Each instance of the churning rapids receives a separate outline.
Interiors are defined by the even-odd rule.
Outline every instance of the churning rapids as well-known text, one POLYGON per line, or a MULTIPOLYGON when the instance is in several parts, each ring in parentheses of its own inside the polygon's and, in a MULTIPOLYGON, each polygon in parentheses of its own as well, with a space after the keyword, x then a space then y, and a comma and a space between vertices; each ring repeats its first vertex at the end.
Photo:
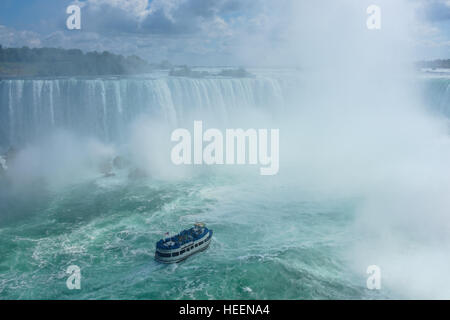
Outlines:
MULTIPOLYGON (((365 118, 360 113, 347 123, 333 121, 307 108, 315 106, 310 99, 328 91, 308 91, 307 78, 294 70, 250 70, 256 76, 247 78, 206 78, 198 79, 152 75, 144 77, 83 79, 73 78, 49 79, 0 79, 0 151, 5 152, 11 145, 17 149, 14 161, 0 179, 0 299, 282 299, 347 299, 428 296, 421 283, 414 286, 401 286, 403 280, 397 271, 399 259, 412 264, 421 256, 392 256, 378 240, 376 231, 366 231, 373 221, 367 218, 371 211, 402 210, 401 202, 386 207, 386 197, 378 197, 378 187, 384 183, 383 173, 368 181, 354 178, 374 160, 343 156, 327 171, 334 154, 351 154, 345 135, 338 130, 337 122, 345 126, 365 118), (280 175, 262 178, 253 167, 206 167, 187 169, 173 168, 170 163, 170 131, 176 127, 191 125, 193 120, 202 120, 215 127, 280 127, 280 175), (202 220, 215 231, 210 250, 177 265, 162 265, 153 260, 155 242, 167 231, 174 233, 202 220), (381 292, 366 289, 366 267, 378 263, 386 276, 381 292), (66 287, 67 269, 72 264, 81 268, 81 290, 70 290, 66 287), (332 149, 329 154, 319 153, 320 148, 332 149), (379 250, 380 260, 373 259, 379 250)), ((450 113, 450 77, 419 76, 412 86, 422 90, 420 96, 427 108, 420 111, 423 116, 445 122, 450 113)), ((419 254, 434 244, 414 238, 417 232, 400 230, 390 239, 398 248, 404 245, 419 254)), ((448 261, 449 254, 436 250, 426 258, 448 261)), ((398 225, 382 215, 387 228, 398 225)), ((344 109, 342 119, 348 115, 350 109, 344 109)), ((378 220, 377 227, 384 228, 378 220)))

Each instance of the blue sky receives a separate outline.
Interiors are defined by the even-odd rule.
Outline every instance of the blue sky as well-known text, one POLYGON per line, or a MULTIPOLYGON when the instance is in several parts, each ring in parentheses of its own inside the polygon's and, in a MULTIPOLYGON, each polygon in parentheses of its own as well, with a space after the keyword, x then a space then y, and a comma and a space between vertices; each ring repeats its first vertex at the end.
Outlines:
MULTIPOLYGON (((289 11, 292 2, 304 0, 77 0, 0 0, 0 43, 4 46, 20 46, 27 45, 31 47, 48 46, 102 51, 107 50, 127 55, 137 54, 153 62, 168 59, 177 63, 205 64, 235 64, 248 62, 252 48, 259 51, 282 47, 283 35, 285 27, 293 17, 289 11), (65 29, 66 7, 73 3, 78 3, 82 8, 82 31, 69 31, 65 29)), ((415 10, 415 18, 410 28, 415 36, 414 50, 418 59, 450 58, 450 0, 406 0, 415 10)))

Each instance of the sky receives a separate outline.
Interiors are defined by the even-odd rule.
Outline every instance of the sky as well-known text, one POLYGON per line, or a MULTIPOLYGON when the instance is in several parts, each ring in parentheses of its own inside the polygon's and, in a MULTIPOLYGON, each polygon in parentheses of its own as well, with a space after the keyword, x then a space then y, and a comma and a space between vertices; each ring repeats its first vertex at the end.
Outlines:
MULTIPOLYGON (((135 54, 144 58, 151 62, 166 60, 179 64, 206 65, 247 65, 252 63, 258 54, 258 64, 281 65, 286 61, 282 55, 277 54, 290 40, 287 25, 298 19, 290 10, 293 3, 307 0, 76 0, 0 0, 0 43, 5 47, 48 47, 79 48, 85 51, 109 51, 120 54, 129 55, 135 54), (66 9, 71 3, 81 6, 81 30, 67 30, 66 23, 67 16, 66 9)), ((450 0, 408 0, 415 13, 409 29, 413 36, 415 56, 418 60, 425 59, 450 58, 450 0)))

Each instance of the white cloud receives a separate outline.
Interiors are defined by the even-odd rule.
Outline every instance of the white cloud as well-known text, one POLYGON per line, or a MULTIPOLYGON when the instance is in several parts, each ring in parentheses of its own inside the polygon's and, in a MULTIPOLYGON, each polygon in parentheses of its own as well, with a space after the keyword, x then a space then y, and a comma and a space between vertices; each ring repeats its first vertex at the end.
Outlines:
POLYGON ((100 10, 104 6, 108 6, 120 9, 132 15, 139 20, 145 19, 151 11, 149 8, 149 0, 88 0, 86 4, 89 9, 96 10, 100 10))
POLYGON ((41 45, 40 35, 32 31, 18 31, 14 29, 6 27, 7 26, 0 25, 0 42, 3 46, 8 47, 19 47, 24 46, 37 47, 41 45))
POLYGON ((187 2, 187 0, 153 0, 150 6, 150 8, 149 13, 152 14, 158 11, 158 10, 162 10, 167 18, 173 22, 175 22, 175 19, 173 15, 173 11, 177 9, 183 4, 187 2))

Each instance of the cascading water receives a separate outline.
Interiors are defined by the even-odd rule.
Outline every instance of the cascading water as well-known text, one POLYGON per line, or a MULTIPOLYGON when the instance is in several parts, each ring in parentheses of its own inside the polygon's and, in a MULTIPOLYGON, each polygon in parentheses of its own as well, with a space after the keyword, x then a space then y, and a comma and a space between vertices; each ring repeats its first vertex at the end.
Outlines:
POLYGON ((425 100, 425 104, 431 108, 434 111, 444 115, 450 118, 450 79, 447 77, 437 77, 435 78, 425 79, 425 92, 424 96, 425 100))
MULTIPOLYGON (((191 117, 195 111, 203 115, 212 114, 218 118, 226 120, 243 109, 259 109, 280 111, 285 107, 292 90, 293 79, 285 79, 265 77, 240 79, 198 79, 161 77, 157 79, 121 78, 109 79, 79 79, 27 80, 0 80, 0 115, 0 147, 19 146, 42 136, 56 128, 69 130, 78 134, 91 135, 105 142, 122 142, 125 128, 140 115, 147 114, 174 126, 179 125, 191 117)), ((446 78, 433 78, 425 80, 425 89, 426 104, 432 109, 450 117, 450 80, 446 78)))
POLYGON ((224 79, 205 79, 171 78, 164 77, 159 79, 138 79, 134 78, 98 79, 15 80, 0 80, 1 103, 0 108, 0 146, 22 145, 57 128, 70 130, 78 134, 91 135, 107 142, 122 141, 125 127, 140 115, 145 114, 154 117, 174 126, 183 121, 191 111, 197 111, 203 114, 213 114, 225 120, 232 113, 244 108, 267 108, 275 106, 282 107, 284 103, 282 89, 278 81, 270 78, 224 79))

